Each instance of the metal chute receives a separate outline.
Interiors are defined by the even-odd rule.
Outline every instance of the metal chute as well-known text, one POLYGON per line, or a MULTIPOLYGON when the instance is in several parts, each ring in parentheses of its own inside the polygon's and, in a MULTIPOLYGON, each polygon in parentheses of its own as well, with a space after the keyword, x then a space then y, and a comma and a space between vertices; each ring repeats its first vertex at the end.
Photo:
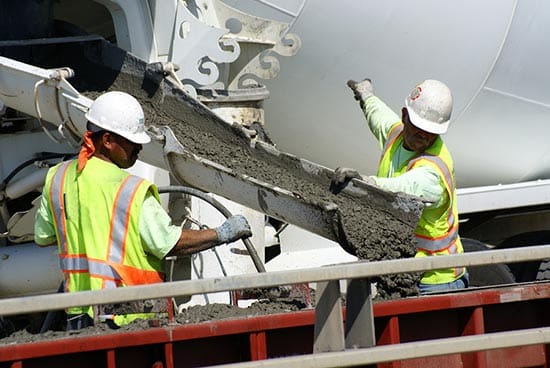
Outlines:
POLYGON ((328 192, 331 170, 277 150, 274 146, 250 139, 245 129, 236 124, 230 125, 176 85, 148 68, 148 63, 103 40, 95 40, 84 44, 72 43, 57 45, 56 52, 47 63, 65 65, 62 69, 46 70, 4 58, 0 59, 0 80, 15 78, 22 92, 18 94, 4 90, 2 99, 6 105, 47 121, 64 130, 69 123, 73 134, 82 134, 85 120, 83 115, 93 98, 106 90, 120 90, 130 93, 141 101, 154 139, 144 150, 140 158, 147 163, 168 169, 178 181, 208 192, 212 192, 286 222, 290 223, 337 242, 350 253, 358 255, 358 249, 383 240, 386 235, 377 228, 392 228, 393 238, 403 242, 412 232, 422 207, 418 200, 399 194, 386 193, 376 188, 355 183, 344 194, 334 196, 328 192), (38 83, 42 89, 37 102, 33 93, 38 83), (74 87, 65 80, 74 70, 74 87), (363 237, 362 230, 371 235, 363 237))

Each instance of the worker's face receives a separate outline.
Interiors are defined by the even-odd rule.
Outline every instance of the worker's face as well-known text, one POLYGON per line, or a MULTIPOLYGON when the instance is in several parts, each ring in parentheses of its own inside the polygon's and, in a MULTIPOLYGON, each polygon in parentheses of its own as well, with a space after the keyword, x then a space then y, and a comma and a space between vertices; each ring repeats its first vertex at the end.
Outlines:
POLYGON ((103 136, 105 146, 109 153, 109 159, 119 167, 125 169, 134 165, 142 148, 142 145, 134 143, 119 135, 108 132, 103 136))
POLYGON ((423 152, 428 148, 434 143, 438 136, 437 134, 430 133, 420 129, 415 126, 411 123, 407 109, 404 106, 402 109, 402 122, 404 123, 403 140, 403 144, 405 148, 411 151, 418 152, 423 152))

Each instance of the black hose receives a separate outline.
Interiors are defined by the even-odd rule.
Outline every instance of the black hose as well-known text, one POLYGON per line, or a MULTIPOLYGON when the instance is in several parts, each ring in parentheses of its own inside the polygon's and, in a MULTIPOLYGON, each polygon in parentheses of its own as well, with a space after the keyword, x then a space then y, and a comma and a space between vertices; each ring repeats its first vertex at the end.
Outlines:
MULTIPOLYGON (((224 217, 228 218, 232 216, 232 213, 224 206, 218 201, 214 198, 206 193, 196 189, 184 186, 166 186, 164 187, 158 187, 159 193, 168 193, 172 192, 177 193, 182 193, 194 196, 203 200, 211 205, 219 211, 224 217)), ((258 272, 266 272, 264 265, 257 253, 256 250, 250 240, 247 238, 242 240, 258 272)))
POLYGON ((37 161, 58 158, 62 158, 74 156, 74 153, 52 153, 46 152, 41 154, 37 157, 25 161, 19 165, 7 175, 5 179, 4 178, 0 184, 0 188, 4 188, 13 177, 22 170, 26 167, 32 164, 37 161))

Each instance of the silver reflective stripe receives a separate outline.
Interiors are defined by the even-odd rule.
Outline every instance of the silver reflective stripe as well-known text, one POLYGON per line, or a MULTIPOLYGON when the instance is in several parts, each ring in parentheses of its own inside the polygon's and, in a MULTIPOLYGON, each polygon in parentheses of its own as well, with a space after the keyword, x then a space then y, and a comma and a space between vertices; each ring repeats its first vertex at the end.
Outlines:
MULTIPOLYGON (((72 161, 69 161, 62 164, 52 178, 50 193, 52 204, 52 209, 56 222, 56 226, 60 239, 60 252, 59 257, 61 269, 66 272, 88 272, 91 276, 103 278, 105 287, 112 288, 116 287, 116 280, 121 280, 119 274, 110 265, 103 261, 87 259, 86 255, 68 256, 68 248, 65 224, 66 215, 63 198, 63 187, 65 175, 68 168, 72 161)), ((127 180, 123 185, 119 192, 118 202, 127 204, 133 193, 132 188, 126 189, 128 181, 131 187, 137 187, 132 180, 127 180)), ((126 216, 127 210, 121 212, 117 208, 116 215, 125 227, 126 216)), ((120 245, 117 249, 117 253, 121 254, 120 245)), ((142 179, 137 178, 138 184, 142 179)))
POLYGON ((96 260, 92 260, 88 259, 89 267, 89 273, 94 276, 99 276, 111 279, 120 280, 120 276, 118 274, 111 266, 107 264, 102 261, 96 260))
POLYGON ((110 262, 117 263, 122 263, 123 259, 124 245, 128 227, 128 223, 130 215, 131 203, 132 198, 141 183, 144 179, 134 176, 129 176, 121 185, 117 194, 116 202, 114 204, 114 212, 110 231, 111 231, 109 248, 109 253, 107 257, 110 262))
POLYGON ((61 269, 64 271, 88 271, 88 262, 85 256, 81 256, 77 257, 60 257, 60 261, 61 269))
MULTIPOLYGON (((433 252, 440 251, 450 246, 448 245, 454 245, 458 237, 458 227, 454 227, 447 235, 441 238, 433 239, 427 239, 422 237, 416 236, 417 243, 417 247, 433 252)), ((455 247, 455 253, 456 251, 456 245, 455 247)), ((450 251, 453 250, 449 248, 450 251)))
POLYGON ((387 150, 392 146, 396 138, 400 135, 404 128, 403 124, 400 124, 400 125, 396 127, 391 129, 390 133, 387 138, 383 148, 382 154, 382 158, 385 155, 387 150))
POLYGON ((60 259, 61 266, 63 271, 76 272, 83 272, 81 271, 89 272, 93 276, 111 279, 120 280, 119 274, 109 265, 100 260, 90 260, 85 257, 87 256, 80 256, 76 257, 64 257, 60 259))
POLYGON ((55 220, 60 246, 60 254, 66 254, 68 250, 67 238, 64 224, 65 222, 66 216, 63 199, 63 185, 66 172, 72 161, 68 161, 63 163, 62 163, 54 175, 52 179, 50 190, 50 198, 52 202, 52 210, 55 220))

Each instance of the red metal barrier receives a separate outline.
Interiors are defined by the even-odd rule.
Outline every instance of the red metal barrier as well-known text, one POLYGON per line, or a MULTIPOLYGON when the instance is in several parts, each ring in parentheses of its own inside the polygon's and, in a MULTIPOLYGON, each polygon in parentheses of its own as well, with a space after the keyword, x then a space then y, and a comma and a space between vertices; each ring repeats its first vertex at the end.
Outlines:
MULTIPOLYGON (((85 336, 22 344, 0 346, 0 368, 68 367, 147 368, 195 367, 313 353, 314 310, 298 312, 149 329, 135 332, 114 332, 99 336, 85 336)), ((452 337, 546 326, 550 326, 550 283, 464 292, 453 294, 412 298, 387 302, 379 302, 374 304, 375 326, 378 345, 392 344, 444 337, 452 337)), ((548 346, 537 345, 526 347, 494 350, 379 364, 379 368, 457 367, 548 367, 550 352, 548 346)))

